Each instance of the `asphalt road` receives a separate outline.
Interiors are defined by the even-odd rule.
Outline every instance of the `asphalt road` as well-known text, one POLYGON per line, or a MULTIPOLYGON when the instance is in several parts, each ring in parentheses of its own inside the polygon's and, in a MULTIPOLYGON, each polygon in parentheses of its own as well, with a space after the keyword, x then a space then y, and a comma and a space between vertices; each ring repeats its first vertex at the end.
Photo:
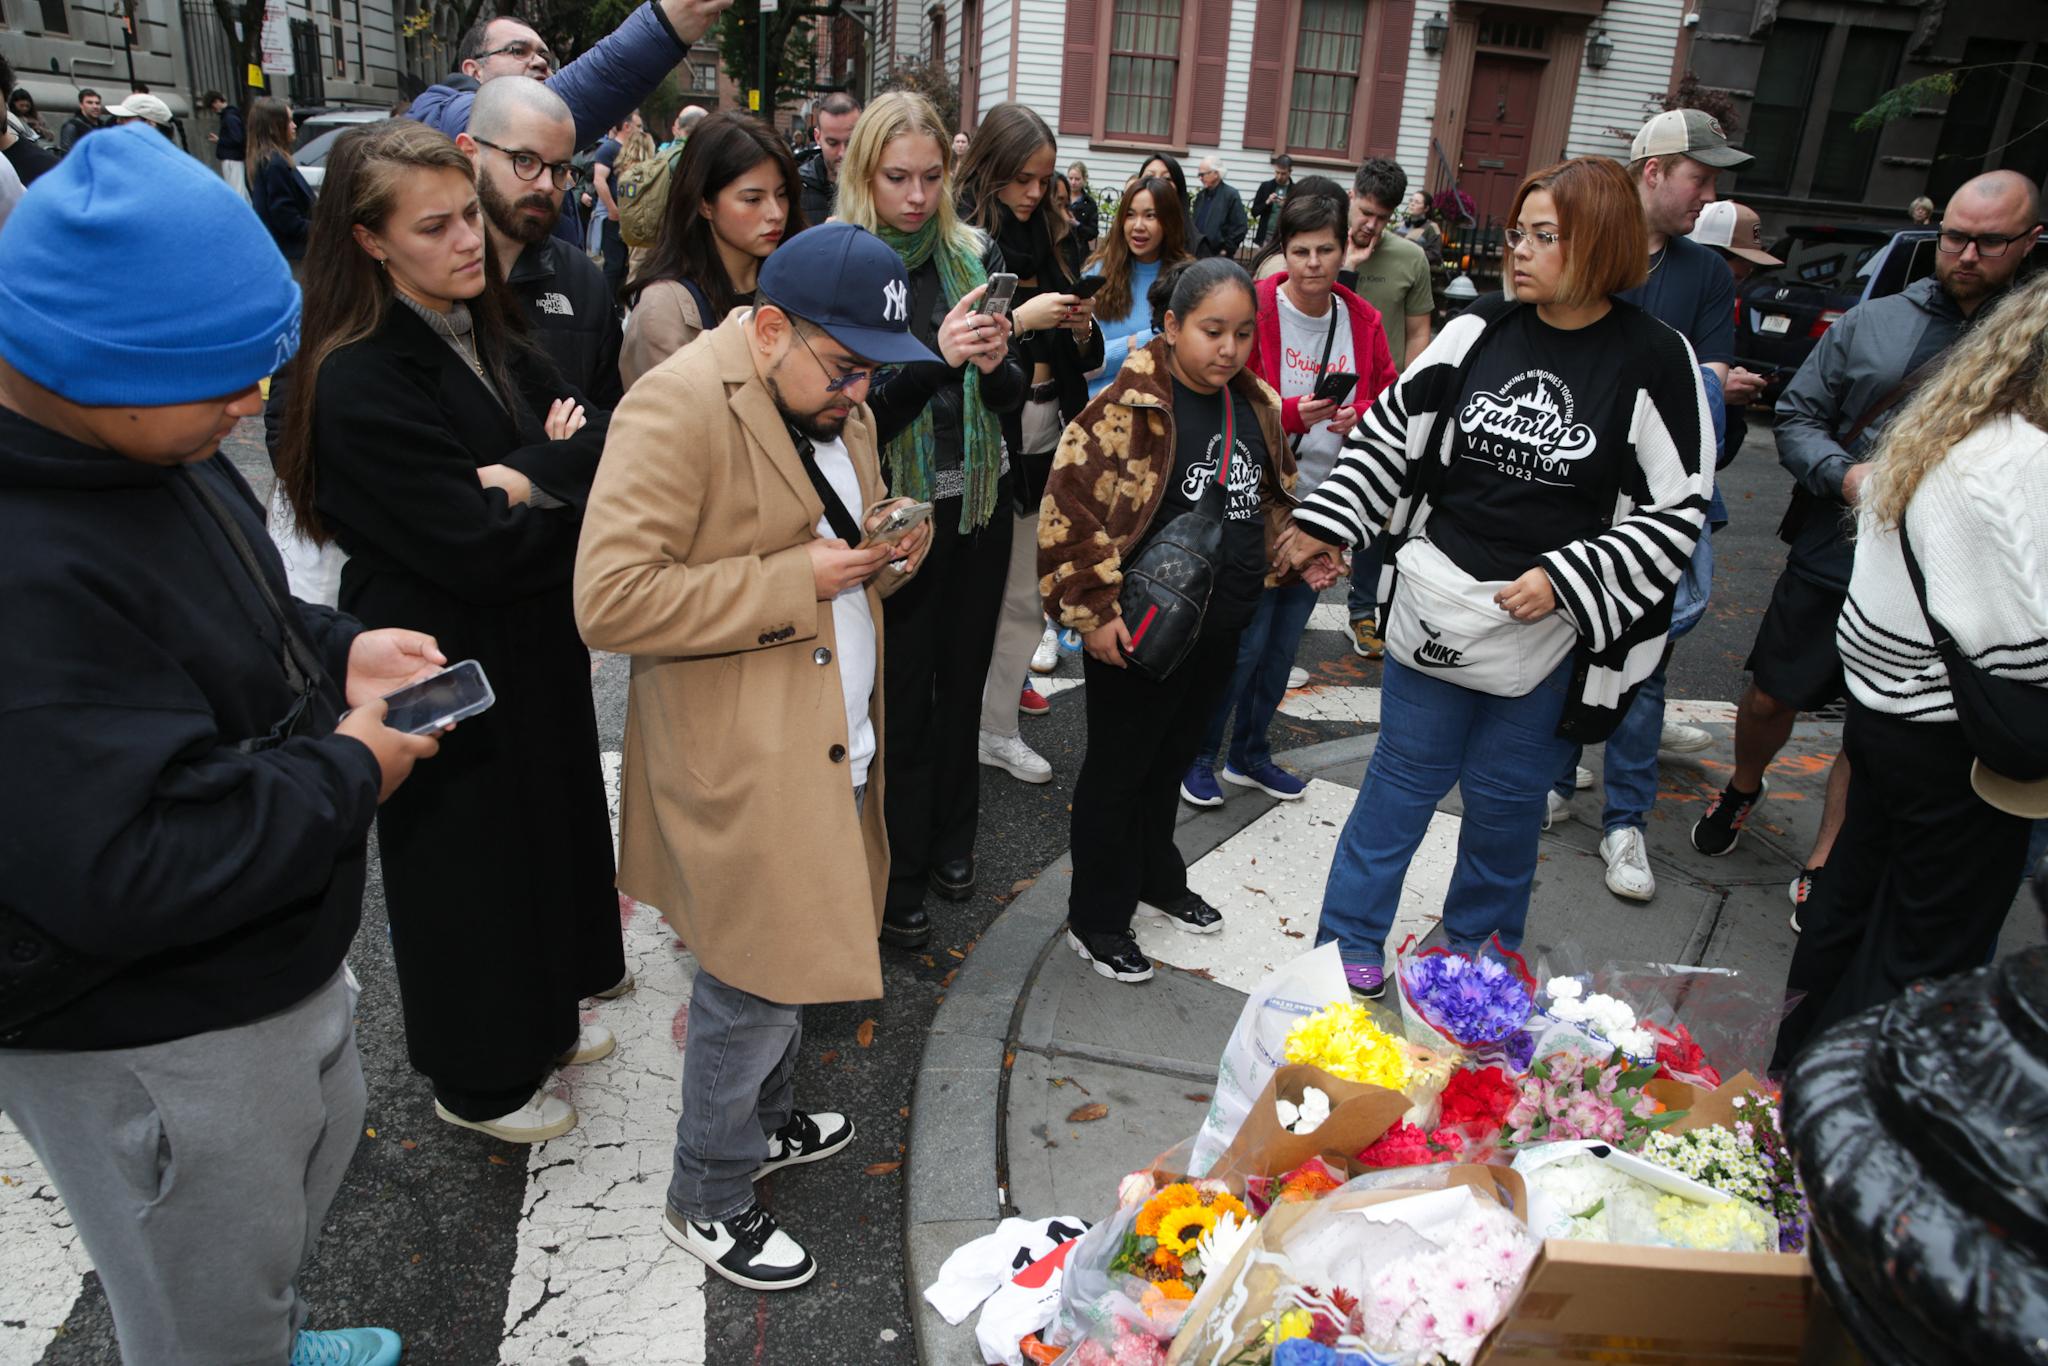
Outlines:
MULTIPOLYGON (((1054 765, 1054 782, 1032 788, 985 768, 977 895, 963 905, 931 901, 939 932, 921 955, 884 949, 885 995, 881 1001, 809 1008, 797 1084, 800 1106, 851 1114, 861 1134, 850 1154, 764 1182, 764 1196, 786 1228, 806 1244, 822 1267, 815 1286, 783 1297, 748 1294, 713 1278, 706 1292, 707 1357, 712 1366, 839 1366, 850 1361, 903 1364, 915 1361, 909 1303, 920 1288, 904 1284, 901 1170, 865 1176, 865 1168, 901 1159, 912 1089, 926 1030, 952 975, 1006 899, 1067 848, 1068 801, 1086 741, 1082 701, 1072 691, 1057 699, 1049 716, 1023 721, 1023 734, 1054 765), (876 1022, 871 1047, 860 1047, 856 1031, 869 1018, 876 1022)), ((435 1120, 428 1086, 407 1065, 380 884, 373 870, 352 963, 363 982, 359 1035, 370 1091, 368 1128, 302 1286, 315 1308, 315 1326, 381 1323, 405 1335, 409 1363, 497 1363, 526 1175, 525 1152, 435 1120)), ((1678 650, 1669 674, 1670 697, 1729 701, 1739 693, 1744 658, 1783 557, 1774 535, 1789 484, 1777 466, 1768 426, 1757 422, 1739 459, 1722 476, 1732 524, 1718 536, 1715 600, 1706 620, 1678 650)), ((64 1330, 41 1359, 52 1366, 117 1361, 105 1302, 90 1281, 64 1330)), ((1334 633, 1313 632, 1300 661, 1321 679, 1376 686, 1379 666, 1357 661, 1334 633)), ((619 749, 624 721, 626 660, 600 656, 593 678, 602 744, 619 749)), ((263 496, 271 481, 253 420, 229 439, 228 452, 263 496)), ((1273 735, 1281 750, 1365 729, 1355 724, 1300 721, 1281 715, 1273 735)), ((781 832, 792 852, 802 848, 802 830, 781 832)), ((645 1199, 657 1206, 662 1189, 651 1184, 645 1199)))

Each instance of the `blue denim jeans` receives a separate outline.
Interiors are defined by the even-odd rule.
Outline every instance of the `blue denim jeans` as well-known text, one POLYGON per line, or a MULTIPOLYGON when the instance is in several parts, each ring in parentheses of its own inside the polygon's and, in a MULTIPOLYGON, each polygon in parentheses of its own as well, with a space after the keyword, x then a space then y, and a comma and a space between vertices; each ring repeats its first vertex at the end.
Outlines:
POLYGON ((1236 718, 1228 756, 1229 768, 1244 775, 1272 760, 1268 729, 1286 690, 1286 682, 1318 595, 1307 583, 1299 582, 1264 591, 1251 621, 1241 633, 1235 667, 1229 684, 1210 721, 1195 763, 1213 770, 1225 728, 1234 713, 1236 718))
POLYGON ((1354 621, 1375 615, 1377 588, 1382 559, 1382 538, 1376 537, 1364 547, 1354 550, 1347 599, 1349 619, 1354 621))
MULTIPOLYGON (((1643 830, 1658 791, 1658 757, 1664 720, 1667 659, 1644 681, 1616 730, 1604 744, 1602 832, 1625 827, 1643 830)), ((1582 758, 1583 748, 1573 745, 1553 787, 1561 797, 1570 798, 1574 790, 1574 773, 1582 758)))
POLYGON ((1571 746, 1556 735, 1573 667, 1569 658, 1531 693, 1516 699, 1470 691, 1389 659, 1384 667, 1379 738, 1339 844, 1325 892, 1316 944, 1336 941, 1346 964, 1382 965, 1406 872, 1440 800, 1458 785, 1464 804, 1455 870, 1443 906, 1444 929, 1452 949, 1475 952, 1497 932, 1508 949, 1520 947, 1537 856, 1546 792, 1571 746))

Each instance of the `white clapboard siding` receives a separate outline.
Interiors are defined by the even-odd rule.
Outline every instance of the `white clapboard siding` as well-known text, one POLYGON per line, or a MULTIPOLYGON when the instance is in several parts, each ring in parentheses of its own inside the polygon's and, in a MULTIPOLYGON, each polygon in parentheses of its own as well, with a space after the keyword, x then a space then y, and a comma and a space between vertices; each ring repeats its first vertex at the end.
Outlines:
MULTIPOLYGON (((991 17, 999 10, 1012 18, 1017 40, 1006 65, 1014 64, 1015 99, 1033 109, 1052 129, 1058 129, 1065 16, 1065 5, 1054 0, 993 0, 988 10, 991 17)), ((1092 179, 1100 182, 1102 177, 1086 150, 1077 151, 1062 139, 1057 160, 1062 171, 1076 158, 1088 162, 1092 179)))
POLYGON ((1603 27, 1615 46, 1610 62, 1601 72, 1583 66, 1567 146, 1568 155, 1605 155, 1625 160, 1633 133, 1649 116, 1650 103, 1661 99, 1669 84, 1682 11, 1680 0, 1610 0, 1596 28, 1603 27))
MULTIPOLYGON (((1423 28, 1430 16, 1438 12, 1425 0, 1417 5, 1411 25, 1410 43, 1400 130, 1396 145, 1396 158, 1407 173, 1411 189, 1431 190, 1435 185, 1430 159, 1430 132, 1435 110, 1442 57, 1428 53, 1423 46, 1423 28)), ((1444 149, 1455 168, 1456 148, 1444 149)))
POLYGON ((981 22, 982 32, 977 113, 985 115, 989 109, 1010 99, 1012 31, 1015 16, 1013 5, 1006 1, 986 6, 981 22))

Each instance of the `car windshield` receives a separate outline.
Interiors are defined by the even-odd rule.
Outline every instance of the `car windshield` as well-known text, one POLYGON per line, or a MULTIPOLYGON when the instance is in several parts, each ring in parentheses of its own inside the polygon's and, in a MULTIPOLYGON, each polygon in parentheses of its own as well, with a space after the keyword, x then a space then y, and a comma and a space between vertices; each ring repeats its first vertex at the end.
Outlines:
POLYGON ((1781 283, 1795 281, 1820 289, 1836 291, 1849 290, 1862 269, 1883 246, 1883 242, 1848 239, 1833 234, 1788 237, 1776 245, 1775 252, 1785 263, 1774 272, 1774 278, 1781 283))
POLYGON ((338 139, 345 133, 361 125, 344 125, 340 126, 329 126, 301 145, 294 155, 295 162, 302 167, 323 165, 338 139))

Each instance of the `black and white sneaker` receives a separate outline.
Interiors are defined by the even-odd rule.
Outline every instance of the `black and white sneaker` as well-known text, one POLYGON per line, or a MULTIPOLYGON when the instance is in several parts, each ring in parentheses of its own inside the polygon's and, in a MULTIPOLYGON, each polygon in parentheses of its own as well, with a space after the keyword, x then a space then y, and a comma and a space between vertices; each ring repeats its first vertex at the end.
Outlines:
POLYGON ((809 1113, 796 1110, 786 1124, 769 1136, 770 1156, 755 1173, 756 1181, 785 1167, 817 1161, 835 1154, 849 1144, 856 1131, 852 1121, 843 1115, 831 1112, 809 1113))
POLYGON ((1149 918, 1166 920, 1182 931, 1197 934, 1208 934, 1220 931, 1223 927, 1223 918, 1220 912, 1197 893, 1190 890, 1165 904, 1156 906, 1141 900, 1137 906, 1137 914, 1149 918))
POLYGON ((673 1244, 703 1261, 713 1271, 733 1283, 759 1292, 796 1288, 812 1279, 817 1269, 814 1260, 794 1239, 779 1229, 773 1217, 757 1203, 744 1212, 729 1219, 702 1224, 679 1215, 671 1209, 664 1209, 663 1231, 673 1244))
POLYGON ((1153 965, 1128 932, 1108 934, 1084 934, 1069 928, 1067 934, 1068 942, 1083 959, 1092 964, 1097 973, 1117 981, 1135 983, 1149 980, 1153 975, 1153 965))

